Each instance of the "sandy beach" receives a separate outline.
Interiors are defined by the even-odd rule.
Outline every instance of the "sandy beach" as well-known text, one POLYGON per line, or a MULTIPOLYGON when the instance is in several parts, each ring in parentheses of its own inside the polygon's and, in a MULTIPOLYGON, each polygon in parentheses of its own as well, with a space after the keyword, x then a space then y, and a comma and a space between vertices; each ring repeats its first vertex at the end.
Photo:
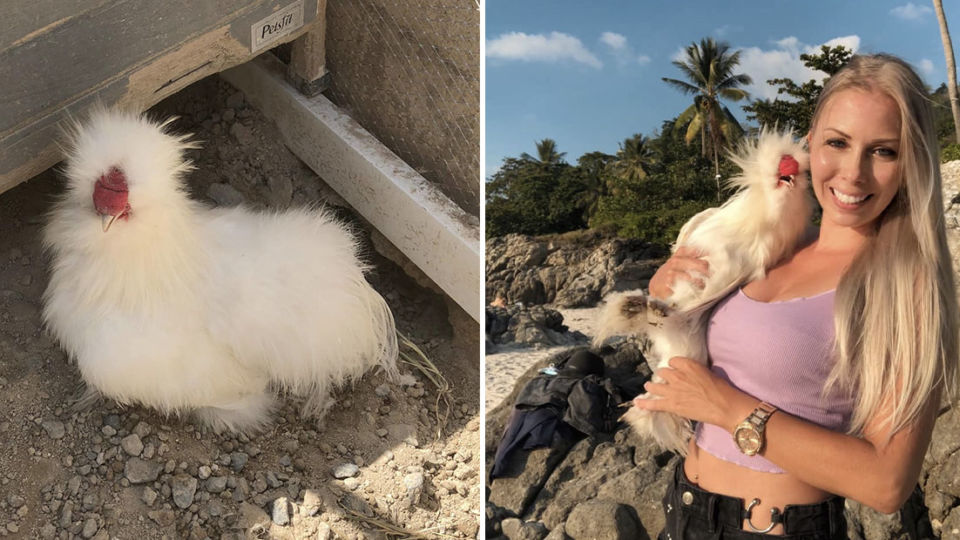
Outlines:
MULTIPOLYGON (((538 361, 570 348, 570 346, 562 346, 535 348, 524 346, 499 346, 496 353, 485 355, 485 409, 487 413, 500 404, 503 399, 510 393, 519 377, 538 361)), ((593 326, 599 308, 557 309, 565 317, 563 322, 572 331, 579 331, 588 336, 593 336, 593 326)))

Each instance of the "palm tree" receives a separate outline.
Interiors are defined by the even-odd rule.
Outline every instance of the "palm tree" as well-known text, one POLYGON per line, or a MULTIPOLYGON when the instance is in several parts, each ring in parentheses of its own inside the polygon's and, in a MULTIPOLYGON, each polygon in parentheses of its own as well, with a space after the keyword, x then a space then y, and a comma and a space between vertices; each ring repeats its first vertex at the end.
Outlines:
POLYGON ((577 202, 584 208, 584 220, 589 223, 590 218, 596 213, 600 200, 611 192, 611 187, 608 170, 616 157, 597 151, 584 154, 578 160, 577 165, 581 172, 581 179, 584 186, 583 191, 579 194, 577 202))
POLYGON ((537 158, 526 153, 521 154, 520 159, 527 162, 536 163, 546 166, 558 164, 563 162, 563 157, 567 154, 564 152, 557 152, 556 141, 546 138, 536 143, 537 153, 537 158))
POLYGON ((649 139, 640 134, 636 134, 623 140, 616 155, 616 159, 611 165, 615 174, 628 181, 636 181, 646 178, 648 169, 653 161, 653 151, 649 144, 649 139))
POLYGON ((958 98, 955 61, 951 41, 941 0, 933 0, 933 2, 939 23, 941 35, 945 56, 948 79, 948 91, 955 128, 956 141, 960 144, 960 98, 958 98))
POLYGON ((751 78, 745 74, 733 74, 739 62, 739 51, 730 52, 730 45, 724 42, 716 42, 711 38, 703 38, 699 44, 693 43, 685 49, 685 58, 673 62, 687 80, 661 78, 665 82, 685 93, 694 95, 694 103, 677 118, 677 125, 688 125, 685 139, 688 144, 699 132, 702 151, 706 156, 708 140, 712 150, 719 199, 719 152, 723 144, 731 142, 742 134, 743 130, 727 107, 721 104, 721 98, 736 101, 747 98, 749 93, 738 87, 752 83, 751 78))

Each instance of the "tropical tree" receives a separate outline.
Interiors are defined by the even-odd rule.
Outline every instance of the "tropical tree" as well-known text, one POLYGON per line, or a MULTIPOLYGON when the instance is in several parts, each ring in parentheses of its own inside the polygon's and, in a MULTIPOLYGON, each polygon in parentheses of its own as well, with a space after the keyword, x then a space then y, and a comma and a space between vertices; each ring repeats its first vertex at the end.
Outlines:
POLYGON ((627 180, 634 181, 643 179, 647 177, 649 168, 654 160, 653 152, 649 140, 641 134, 636 134, 625 139, 619 146, 615 161, 610 166, 616 175, 627 180))
POLYGON ((949 33, 946 20, 943 9, 941 0, 933 0, 933 2, 939 23, 945 58, 948 77, 948 89, 952 113, 955 126, 956 138, 956 142, 960 144, 960 98, 958 98, 957 89, 956 69, 951 39, 949 33))
MULTIPOLYGON (((742 107, 748 114, 746 119, 755 121, 762 126, 777 126, 782 129, 789 129, 802 136, 809 131, 813 113, 826 81, 821 82, 815 79, 799 84, 788 78, 777 78, 765 81, 770 85, 777 88, 778 95, 786 95, 789 99, 758 99, 742 107)), ((823 72, 830 77, 841 69, 853 55, 852 51, 842 46, 830 47, 824 44, 817 54, 801 54, 800 59, 806 67, 823 72)))
POLYGON ((712 151, 715 174, 717 181, 717 197, 720 198, 719 173, 719 157, 722 146, 733 141, 743 133, 742 128, 727 107, 722 104, 721 99, 739 101, 748 97, 748 93, 740 87, 753 82, 748 75, 733 73, 740 60, 739 50, 731 52, 729 44, 715 41, 711 38, 703 38, 699 44, 693 43, 685 49, 685 57, 672 63, 684 74, 685 80, 662 77, 663 81, 683 92, 694 96, 694 103, 677 118, 677 125, 687 125, 685 140, 689 144, 699 133, 702 151, 705 156, 708 146, 712 151))
POLYGON ((564 152, 558 152, 556 141, 549 138, 544 139, 535 143, 537 150, 537 156, 535 157, 525 152, 521 154, 520 159, 527 162, 537 163, 546 166, 556 165, 564 162, 563 157, 567 154, 564 152))
POLYGON ((595 214, 600 199, 608 195, 611 189, 611 164, 616 160, 614 156, 598 151, 593 151, 583 155, 576 161, 583 187, 578 203, 584 208, 584 221, 588 223, 591 217, 595 214))

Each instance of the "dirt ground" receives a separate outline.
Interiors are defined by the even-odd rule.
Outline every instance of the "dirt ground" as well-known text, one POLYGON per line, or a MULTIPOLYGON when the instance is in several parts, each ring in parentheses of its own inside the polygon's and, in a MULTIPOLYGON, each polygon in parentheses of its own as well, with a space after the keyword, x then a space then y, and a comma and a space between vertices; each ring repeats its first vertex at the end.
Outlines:
MULTIPOLYGON (((376 372, 336 394, 337 404, 320 424, 299 418, 297 402, 287 398, 272 431, 251 437, 205 433, 185 419, 164 417, 151 410, 102 401, 78 413, 70 407, 82 384, 77 370, 42 327, 40 315, 48 261, 39 243, 44 216, 62 186, 56 173, 48 172, 0 196, 0 536, 12 538, 312 538, 387 538, 387 530, 400 529, 430 537, 477 537, 480 519, 482 458, 479 425, 479 331, 476 323, 441 295, 421 285, 371 247, 383 241, 365 234, 366 257, 375 267, 369 279, 393 308, 399 330, 422 348, 451 384, 449 417, 445 425, 438 419, 448 408, 438 405, 436 386, 412 366, 403 364, 400 384, 391 383, 376 372)), ((189 175, 192 196, 213 204, 244 203, 259 208, 282 208, 324 201, 340 207, 344 203, 280 143, 279 132, 234 89, 213 76, 154 107, 159 116, 179 115, 175 130, 196 133, 204 148, 190 152, 198 169, 189 175)), ((365 227, 347 208, 336 213, 365 227)))

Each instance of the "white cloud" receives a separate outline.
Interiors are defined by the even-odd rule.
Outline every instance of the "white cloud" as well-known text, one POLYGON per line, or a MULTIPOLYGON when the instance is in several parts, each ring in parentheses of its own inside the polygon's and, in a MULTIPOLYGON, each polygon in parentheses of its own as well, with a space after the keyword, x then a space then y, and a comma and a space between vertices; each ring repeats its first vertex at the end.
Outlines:
POLYGON ((609 52, 615 59, 621 68, 638 65, 647 65, 651 60, 649 56, 635 52, 633 48, 629 45, 628 40, 624 35, 618 33, 606 31, 602 33, 599 40, 609 48, 609 52))
POLYGON ((492 58, 499 58, 509 60, 555 62, 572 61, 584 64, 597 69, 601 68, 603 64, 594 54, 587 50, 579 39, 570 35, 554 31, 548 35, 540 34, 528 34, 521 32, 513 32, 504 34, 486 43, 486 56, 492 58))
POLYGON ((627 47, 627 38, 621 34, 610 32, 603 32, 599 40, 614 50, 621 50, 627 47))
POLYGON ((926 58, 924 58, 919 61, 918 67, 924 74, 929 75, 933 73, 935 69, 933 62, 926 58))
POLYGON ((925 5, 917 5, 909 1, 906 5, 896 7, 889 12, 896 17, 906 20, 918 20, 922 18, 926 15, 932 13, 933 9, 925 5))
POLYGON ((713 30, 713 35, 722 38, 726 37, 729 33, 739 32, 743 30, 742 26, 727 24, 713 30))
MULTIPOLYGON (((745 88, 751 94, 751 98, 775 99, 778 95, 775 88, 767 84, 767 80, 777 78, 788 78, 800 84, 812 79, 822 80, 826 75, 805 66, 798 56, 803 53, 818 53, 821 45, 808 45, 801 42, 795 37, 791 36, 774 42, 774 48, 765 50, 757 47, 753 47, 741 49, 740 63, 738 72, 749 74, 754 82, 745 88)), ((853 35, 833 38, 822 45, 834 46, 841 45, 855 52, 860 48, 860 36, 853 35)))

